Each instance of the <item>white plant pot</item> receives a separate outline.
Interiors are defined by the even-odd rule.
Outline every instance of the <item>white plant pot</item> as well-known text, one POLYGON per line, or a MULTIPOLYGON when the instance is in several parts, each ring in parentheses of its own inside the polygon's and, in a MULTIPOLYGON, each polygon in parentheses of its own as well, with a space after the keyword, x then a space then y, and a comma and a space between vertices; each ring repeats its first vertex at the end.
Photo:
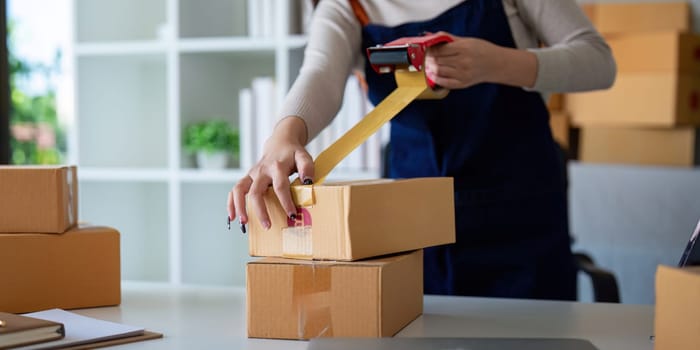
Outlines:
POLYGON ((225 169, 228 164, 228 154, 225 152, 220 152, 210 153, 202 151, 196 153, 196 160, 198 168, 203 169, 207 169, 216 170, 225 169))

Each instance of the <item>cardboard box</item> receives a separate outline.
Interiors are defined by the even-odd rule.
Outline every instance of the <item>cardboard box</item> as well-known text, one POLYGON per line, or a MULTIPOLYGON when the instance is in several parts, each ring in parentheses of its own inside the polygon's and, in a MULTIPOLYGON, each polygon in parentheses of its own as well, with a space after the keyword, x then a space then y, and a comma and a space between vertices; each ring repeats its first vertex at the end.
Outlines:
POLYGON ((649 165, 678 166, 691 167, 700 163, 700 143, 697 130, 691 127, 672 129, 615 128, 587 127, 581 129, 580 142, 580 160, 584 162, 649 165))
POLYGON ((664 32, 650 32, 606 35, 606 39, 611 49, 616 61, 618 72, 649 72, 676 73, 692 75, 700 75, 700 35, 689 33, 681 33, 670 31, 664 32))
POLYGON ((24 233, 20 234, 0 234, 0 260, 4 266, 0 270, 0 310, 13 313, 29 312, 53 308, 68 309, 115 305, 120 304, 120 247, 118 231, 107 227, 80 226, 61 234, 24 233))
POLYGON ((696 350, 700 341, 700 304, 697 299, 700 295, 700 267, 691 267, 679 268, 664 266, 658 266, 656 274, 655 334, 654 350, 696 350))
POLYGON ((605 3, 581 4, 583 10, 599 32, 604 34, 613 33, 623 33, 653 31, 675 31, 684 32, 692 30, 691 19, 691 10, 689 2, 635 2, 631 3, 605 3))
POLYGON ((570 131, 570 126, 569 117, 566 112, 550 112, 550 127, 554 139, 561 147, 566 149, 569 147, 570 131))
POLYGON ((666 73, 646 72, 644 73, 619 73, 613 87, 609 90, 567 94, 566 106, 574 124, 578 126, 629 126, 666 127, 700 125, 700 75, 679 75, 675 73, 666 73))
POLYGON ((549 96, 547 103, 547 107, 549 111, 554 112, 562 111, 564 108, 564 94, 558 93, 554 93, 549 96))
POLYGON ((265 258, 247 263, 247 316, 248 336, 257 338, 308 339, 318 337, 391 337, 423 312, 423 254, 421 249, 410 253, 354 262, 324 262, 274 258, 265 258))
POLYGON ((77 170, 75 166, 0 166, 0 232, 11 233, 62 233, 77 223, 78 217, 77 170))
POLYGON ((309 192, 314 204, 298 208, 296 221, 289 220, 272 190, 268 191, 265 198, 272 225, 270 230, 263 229, 254 213, 249 208, 249 250, 251 256, 265 256, 288 257, 306 259, 355 260, 455 242, 453 178, 415 178, 417 179, 359 181, 298 187, 309 192))

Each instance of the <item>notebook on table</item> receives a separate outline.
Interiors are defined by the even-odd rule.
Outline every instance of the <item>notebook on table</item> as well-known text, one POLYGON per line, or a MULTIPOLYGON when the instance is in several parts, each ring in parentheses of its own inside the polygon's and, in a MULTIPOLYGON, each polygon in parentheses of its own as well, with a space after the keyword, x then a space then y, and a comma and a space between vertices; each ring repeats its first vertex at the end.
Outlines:
POLYGON ((52 309, 43 311, 25 314, 24 315, 36 318, 48 320, 62 323, 65 327, 65 337, 59 340, 40 343, 20 348, 18 350, 63 349, 90 349, 162 337, 162 334, 147 331, 143 328, 102 320, 80 315, 75 313, 59 309, 52 309))
POLYGON ((0 349, 15 347, 54 340, 63 338, 64 334, 64 327, 62 323, 9 313, 0 312, 0 349))

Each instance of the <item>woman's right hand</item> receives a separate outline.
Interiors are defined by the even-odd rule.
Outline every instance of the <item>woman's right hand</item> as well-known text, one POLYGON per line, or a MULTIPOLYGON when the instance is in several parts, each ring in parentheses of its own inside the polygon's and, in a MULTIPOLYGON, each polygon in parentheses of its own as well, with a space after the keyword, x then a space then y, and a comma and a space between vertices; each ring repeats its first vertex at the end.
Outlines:
POLYGON ((277 124, 271 136, 265 143, 262 159, 254 166, 250 170, 246 176, 239 180, 229 193, 227 204, 230 222, 238 216, 242 231, 248 222, 248 213, 246 207, 246 194, 250 210, 254 211, 263 227, 267 230, 271 227, 269 216, 263 197, 271 185, 288 217, 294 217, 296 213, 296 208, 292 200, 290 188, 289 176, 297 171, 303 183, 310 184, 314 175, 313 159, 304 147, 307 139, 307 132, 305 122, 299 117, 292 116, 283 119, 277 124))

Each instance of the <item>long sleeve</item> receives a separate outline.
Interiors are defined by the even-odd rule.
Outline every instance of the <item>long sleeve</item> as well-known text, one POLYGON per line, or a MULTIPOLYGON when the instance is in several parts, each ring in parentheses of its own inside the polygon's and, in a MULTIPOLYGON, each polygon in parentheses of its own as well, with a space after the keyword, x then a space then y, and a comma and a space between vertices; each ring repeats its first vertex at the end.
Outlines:
POLYGON ((333 1, 327 0, 320 2, 314 14, 310 29, 310 34, 303 63, 298 77, 289 91, 281 111, 281 117, 293 115, 301 117, 306 123, 309 141, 328 125, 340 108, 347 79, 360 52, 361 40, 361 27, 346 1, 333 1))
POLYGON ((616 73, 616 65, 610 49, 603 39, 573 0, 507 0, 514 4, 515 10, 522 22, 510 21, 513 32, 519 47, 527 45, 527 49, 538 56, 538 74, 533 90, 544 92, 572 92, 608 88, 614 81, 616 73), (528 38, 536 38, 545 46, 541 48, 534 46, 532 42, 525 44, 528 38))

